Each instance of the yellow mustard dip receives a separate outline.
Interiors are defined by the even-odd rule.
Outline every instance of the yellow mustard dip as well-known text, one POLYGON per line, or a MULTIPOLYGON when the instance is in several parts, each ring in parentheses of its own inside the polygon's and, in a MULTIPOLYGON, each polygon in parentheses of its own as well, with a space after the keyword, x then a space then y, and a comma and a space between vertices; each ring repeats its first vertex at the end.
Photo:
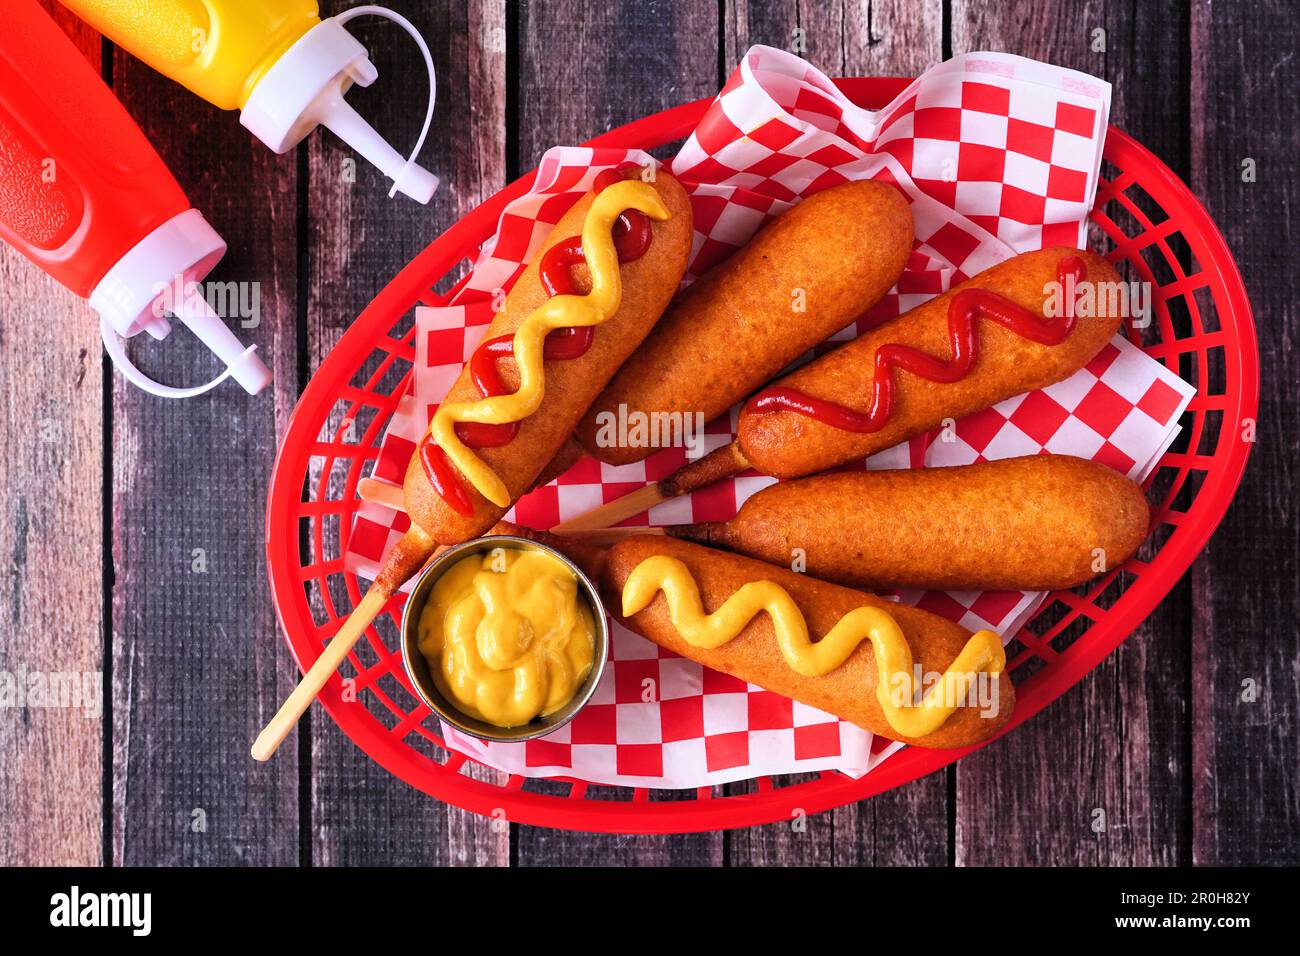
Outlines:
POLYGON ((459 560, 438 579, 419 618, 418 645, 443 696, 468 715, 500 727, 515 727, 564 707, 583 684, 594 662, 595 627, 591 607, 580 593, 576 576, 562 561, 542 551, 503 547, 459 560))

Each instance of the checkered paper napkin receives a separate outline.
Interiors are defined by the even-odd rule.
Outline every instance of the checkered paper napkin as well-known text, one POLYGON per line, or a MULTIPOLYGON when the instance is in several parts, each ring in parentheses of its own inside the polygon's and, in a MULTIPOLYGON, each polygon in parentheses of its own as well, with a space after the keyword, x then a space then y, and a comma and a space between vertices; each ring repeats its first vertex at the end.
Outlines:
MULTIPOLYGON (((884 301, 818 351, 917 306, 962 280, 1018 253, 1056 244, 1081 245, 1094 194, 1109 106, 1109 84, 1080 73, 1004 54, 968 54, 933 68, 877 113, 850 104, 824 75, 793 54, 754 46, 670 166, 691 195, 696 229, 687 282, 740 247, 768 220, 817 190, 851 179, 880 178, 896 184, 911 203, 918 237, 905 273, 884 301)), ((592 782, 662 788, 693 788, 769 774, 838 769, 856 777, 901 747, 822 712, 680 658, 614 624, 609 665, 593 699, 572 723, 545 738, 523 744, 486 744, 443 727, 446 743, 487 764, 527 776, 572 776, 592 782)), ((958 423, 950 433, 927 435, 872 457, 869 468, 942 466, 1049 451, 1093 458, 1137 478, 1146 477, 1178 432, 1177 421, 1194 389, 1119 335, 1089 366, 1065 382, 1015 398, 958 423)), ((558 219, 604 169, 653 161, 640 151, 556 147, 545 154, 533 190, 508 206, 466 283, 446 307, 419 309, 415 383, 390 427, 373 474, 399 485, 418 436, 491 320, 493 296, 513 282, 558 219)), ((586 458, 558 480, 522 498, 508 518, 543 529, 674 472, 686 459, 683 449, 666 449, 637 464, 613 467, 586 458)), ((992 628, 1009 640, 1046 597, 1033 592, 906 592, 895 596, 974 629, 992 628)), ((749 473, 663 504, 632 522, 658 525, 729 519, 745 499, 772 479, 749 473)), ((359 510, 345 564, 368 578, 406 526, 405 517, 367 502, 359 510)), ((733 440, 737 409, 707 427, 704 452, 733 440)))

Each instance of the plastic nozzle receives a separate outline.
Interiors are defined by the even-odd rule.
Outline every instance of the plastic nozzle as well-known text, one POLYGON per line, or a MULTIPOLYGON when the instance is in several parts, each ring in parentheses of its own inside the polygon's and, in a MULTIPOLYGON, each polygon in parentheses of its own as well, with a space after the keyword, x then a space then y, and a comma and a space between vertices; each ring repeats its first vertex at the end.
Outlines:
POLYGON ((201 296, 186 296, 173 314, 195 333, 217 356, 227 367, 232 378, 251 394, 258 394, 271 380, 271 372, 256 354, 256 347, 245 347, 201 296))
POLYGON ((393 181, 397 190, 423 204, 428 203, 440 183, 438 177, 402 156, 348 104, 341 95, 321 105, 317 116, 320 122, 348 144, 393 181))
POLYGON ((92 291, 88 301, 99 314, 101 333, 107 353, 126 379, 151 394, 167 398, 189 398, 206 393, 227 378, 235 378, 249 393, 258 393, 270 380, 270 372, 255 354, 255 347, 245 348, 199 293, 189 291, 194 283, 200 283, 226 251, 226 244, 196 209, 189 209, 162 223, 130 249, 106 274, 92 291), (199 386, 175 387, 156 382, 136 367, 126 353, 123 339, 146 331, 153 339, 165 339, 171 329, 168 312, 188 325, 220 358, 228 369, 212 381, 199 386))
POLYGON ((241 123, 278 154, 294 147, 318 125, 325 125, 395 183, 392 192, 399 191, 421 203, 428 203, 437 187, 438 178, 413 162, 428 133, 436 97, 436 75, 427 45, 411 23, 386 7, 362 6, 317 23, 281 55, 254 87, 241 111, 241 123), (398 23, 415 39, 420 48, 429 77, 430 95, 423 128, 409 159, 401 155, 345 102, 344 95, 353 84, 368 86, 379 76, 364 47, 343 27, 348 20, 361 15, 379 15, 398 23))

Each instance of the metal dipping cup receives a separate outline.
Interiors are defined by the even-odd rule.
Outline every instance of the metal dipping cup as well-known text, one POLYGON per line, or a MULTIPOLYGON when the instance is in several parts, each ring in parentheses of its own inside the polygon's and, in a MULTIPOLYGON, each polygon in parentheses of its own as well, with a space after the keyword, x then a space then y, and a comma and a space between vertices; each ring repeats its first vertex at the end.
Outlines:
POLYGON ((504 742, 526 741, 549 734, 570 721, 590 699, 601 677, 608 657, 609 643, 608 620, 596 588, 579 567, 567 557, 549 546, 521 537, 501 535, 474 539, 453 547, 436 557, 420 574, 404 608, 401 624, 402 655, 406 671, 417 694, 443 722, 468 735, 487 741, 504 742), (592 667, 586 679, 566 705, 553 713, 535 718, 527 724, 510 728, 499 727, 466 715, 441 693, 432 678, 427 660, 418 647, 419 618, 436 583, 447 570, 463 558, 492 551, 498 548, 542 551, 559 560, 576 576, 580 597, 586 600, 592 612, 595 629, 592 667))

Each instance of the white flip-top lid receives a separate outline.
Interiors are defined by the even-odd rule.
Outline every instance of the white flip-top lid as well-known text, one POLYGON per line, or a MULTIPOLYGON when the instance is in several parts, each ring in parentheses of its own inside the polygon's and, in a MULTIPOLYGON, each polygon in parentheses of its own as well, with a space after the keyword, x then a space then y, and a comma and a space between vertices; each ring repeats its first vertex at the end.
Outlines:
POLYGON ((398 190, 422 203, 427 203, 438 186, 438 178, 413 162, 425 138, 432 116, 436 86, 432 59, 420 34, 406 19, 382 7, 358 7, 315 25, 282 55, 257 83, 241 113, 241 123, 278 154, 290 150, 318 125, 326 126, 395 182, 389 196, 398 190), (367 87, 379 76, 364 47, 343 28, 345 21, 364 14, 377 14, 400 24, 415 38, 423 53, 430 80, 430 98, 423 131, 409 159, 398 154, 388 142, 351 108, 343 97, 354 82, 367 87))
POLYGON ((192 284, 201 282, 226 252, 227 245, 197 209, 189 209, 166 221, 141 240, 110 269, 91 292, 88 302, 100 314, 102 335, 107 352, 123 375, 133 383, 157 396, 181 398, 204 393, 231 376, 253 395, 270 383, 270 372, 255 354, 256 346, 246 348, 199 294, 189 294, 192 284), (121 339, 146 331, 156 339, 163 339, 171 330, 168 313, 180 319, 226 364, 226 371, 207 384, 188 388, 176 388, 158 383, 135 367, 125 353, 121 339))

